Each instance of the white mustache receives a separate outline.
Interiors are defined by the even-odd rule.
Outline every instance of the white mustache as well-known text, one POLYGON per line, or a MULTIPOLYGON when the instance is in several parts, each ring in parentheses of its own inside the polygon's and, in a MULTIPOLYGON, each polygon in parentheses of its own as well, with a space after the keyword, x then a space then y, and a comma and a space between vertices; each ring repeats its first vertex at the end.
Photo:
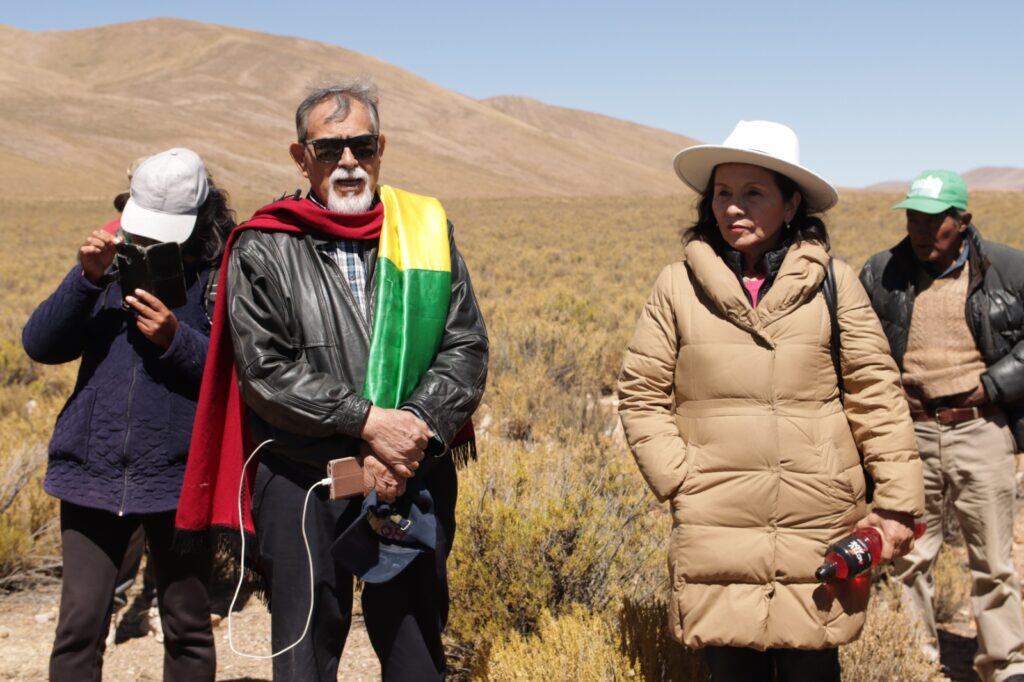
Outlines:
POLYGON ((370 179, 368 173, 360 167, 352 169, 337 168, 330 174, 330 185, 326 199, 328 209, 334 213, 348 214, 359 213, 368 210, 373 201, 373 192, 370 185, 370 179), (339 190, 333 183, 340 181, 350 181, 353 180, 363 180, 362 190, 358 194, 352 195, 339 190))
POLYGON ((357 167, 351 169, 337 168, 331 173, 330 178, 331 182, 346 180, 355 180, 359 179, 367 181, 369 180, 368 173, 362 168, 357 166, 357 167))

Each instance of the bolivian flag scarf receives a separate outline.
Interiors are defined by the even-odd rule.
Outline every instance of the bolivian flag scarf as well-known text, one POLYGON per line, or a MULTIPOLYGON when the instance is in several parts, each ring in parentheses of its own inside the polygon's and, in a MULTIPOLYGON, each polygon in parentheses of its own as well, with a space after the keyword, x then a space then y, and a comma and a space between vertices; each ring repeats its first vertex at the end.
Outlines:
MULTIPOLYGON (((239 529, 237 491, 244 461, 254 446, 247 436, 246 406, 240 395, 227 316, 227 273, 230 251, 241 232, 252 229, 293 233, 310 233, 333 238, 379 240, 376 270, 376 305, 363 395, 380 408, 396 408, 410 395, 432 363, 441 343, 450 300, 451 268, 446 214, 438 200, 380 185, 378 206, 366 213, 350 215, 333 213, 311 201, 295 197, 280 200, 257 211, 250 221, 239 226, 230 235, 221 264, 211 336, 176 521, 179 547, 205 543, 210 529, 239 529)), ((251 495, 256 467, 250 464, 243 498, 241 527, 252 534, 251 495)), ((472 438, 471 424, 452 442, 453 447, 472 438)))
POLYGON ((441 342, 449 307, 451 288, 451 266, 446 213, 439 201, 381 186, 379 192, 384 218, 380 233, 376 271, 376 303, 368 364, 363 395, 376 406, 395 409, 410 395, 432 363, 441 342))

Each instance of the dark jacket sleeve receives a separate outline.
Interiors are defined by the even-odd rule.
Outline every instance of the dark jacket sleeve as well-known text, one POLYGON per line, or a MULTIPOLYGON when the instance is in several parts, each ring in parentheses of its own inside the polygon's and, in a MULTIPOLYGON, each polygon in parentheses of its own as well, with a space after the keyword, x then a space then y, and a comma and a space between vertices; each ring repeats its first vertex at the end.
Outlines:
POLYGON ((870 298, 873 298, 875 286, 875 259, 872 258, 863 266, 859 274, 859 281, 870 298))
POLYGON ((63 280, 54 293, 39 305, 32 314, 23 329, 22 340, 25 351, 34 361, 46 364, 59 364, 77 359, 83 353, 86 335, 86 327, 98 297, 104 289, 92 283, 84 277, 81 267, 76 265, 63 280))
POLYGON ((1024 341, 1020 341, 1009 353, 989 367, 981 377, 986 393, 993 402, 1004 403, 1014 403, 1024 399, 1024 341))
POLYGON ((475 297, 467 268, 455 244, 453 232, 449 225, 452 277, 450 305, 440 349, 433 363, 403 406, 411 406, 419 413, 446 448, 460 429, 467 423, 480 401, 486 381, 488 358, 488 340, 484 322, 475 297))
MULTIPOLYGON (((202 321, 199 329, 179 319, 179 325, 172 342, 160 358, 167 366, 179 372, 196 388, 200 387, 209 346, 210 326, 202 321)), ((207 269, 200 277, 197 288, 198 300, 194 302, 206 311, 207 299, 206 293, 211 277, 217 277, 217 268, 207 269)), ((215 300, 212 295, 209 300, 215 300)))
MULTIPOLYGON (((1005 355, 988 367, 981 380, 987 394, 991 401, 1007 405, 1021 402, 1024 398, 1024 340, 1021 340, 1005 355)), ((1019 306, 1024 296, 1024 253, 1004 246, 984 242, 986 249, 993 259, 991 267, 996 267, 1004 289, 1003 306, 1019 306)), ((1018 328, 999 331, 1014 332, 1017 338, 1024 334, 1024 329, 1018 328)), ((1006 315, 1007 320, 1020 319, 1019 315, 1006 315)))
POLYGON ((370 408, 370 403, 337 377, 315 370, 304 360, 292 341, 289 323, 288 301, 262 254, 254 249, 245 249, 241 243, 233 249, 228 268, 228 313, 241 391, 246 404, 269 424, 289 432, 316 437, 326 437, 337 434, 359 437, 370 408))
POLYGON ((172 342, 160 359, 177 370, 192 384, 198 388, 201 382, 209 343, 208 335, 181 321, 172 342))

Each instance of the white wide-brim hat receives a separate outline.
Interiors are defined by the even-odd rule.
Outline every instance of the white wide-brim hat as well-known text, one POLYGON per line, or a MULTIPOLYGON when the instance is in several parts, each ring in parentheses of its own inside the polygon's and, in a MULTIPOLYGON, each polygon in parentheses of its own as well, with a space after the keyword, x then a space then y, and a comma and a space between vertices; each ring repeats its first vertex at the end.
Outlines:
POLYGON ((783 124, 767 121, 740 121, 722 145, 699 145, 683 149, 674 157, 674 167, 677 174, 684 183, 699 193, 704 193, 715 167, 724 163, 743 163, 755 165, 777 172, 788 177, 798 185, 809 212, 826 211, 839 201, 837 191, 828 181, 800 164, 798 139, 794 131, 783 124))
POLYGON ((148 238, 160 242, 175 242, 182 244, 190 237, 196 222, 199 208, 207 198, 209 190, 205 165, 197 153, 185 148, 174 148, 148 158, 139 164, 132 175, 129 199, 126 203, 120 219, 121 228, 129 234, 148 238))

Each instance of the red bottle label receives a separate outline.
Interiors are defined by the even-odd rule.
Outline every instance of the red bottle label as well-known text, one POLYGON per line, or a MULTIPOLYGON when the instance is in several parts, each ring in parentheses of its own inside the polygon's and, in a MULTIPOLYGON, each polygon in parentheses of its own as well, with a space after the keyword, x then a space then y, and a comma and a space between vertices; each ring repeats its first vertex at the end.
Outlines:
POLYGON ((866 540, 856 535, 851 535, 839 543, 835 548, 846 564, 848 570, 847 575, 851 577, 870 569, 873 564, 873 559, 870 547, 866 540))

